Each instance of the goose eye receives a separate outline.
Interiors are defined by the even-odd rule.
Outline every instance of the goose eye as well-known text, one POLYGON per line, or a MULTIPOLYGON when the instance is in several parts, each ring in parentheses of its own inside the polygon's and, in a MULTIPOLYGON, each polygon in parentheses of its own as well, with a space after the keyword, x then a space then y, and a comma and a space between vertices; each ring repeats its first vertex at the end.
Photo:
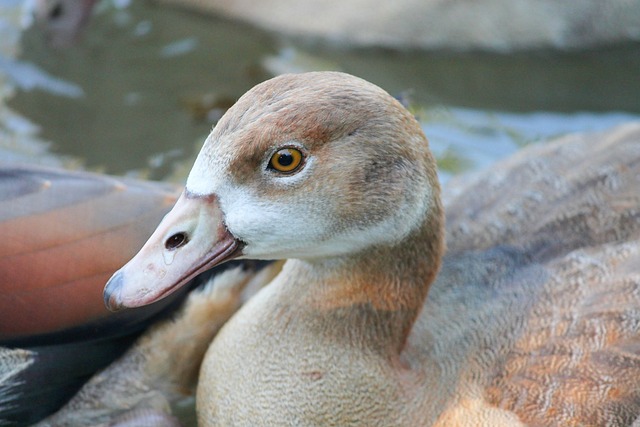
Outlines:
POLYGON ((293 173, 302 165, 303 155, 297 148, 283 148, 274 153, 270 159, 268 166, 269 169, 284 173, 293 173))

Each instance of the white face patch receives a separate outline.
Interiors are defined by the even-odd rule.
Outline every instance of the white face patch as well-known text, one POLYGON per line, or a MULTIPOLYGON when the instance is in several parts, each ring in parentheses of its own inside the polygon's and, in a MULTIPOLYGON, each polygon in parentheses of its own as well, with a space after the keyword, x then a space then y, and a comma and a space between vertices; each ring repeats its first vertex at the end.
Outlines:
MULTIPOLYGON (((193 194, 202 195, 215 194, 218 198, 227 228, 234 236, 247 244, 244 251, 246 257, 261 259, 287 258, 292 253, 308 255, 303 249, 319 235, 325 234, 326 226, 318 217, 311 221, 308 207, 292 200, 288 203, 279 203, 269 199, 264 195, 255 194, 253 189, 243 187, 235 183, 227 170, 231 162, 232 152, 222 153, 220 149, 216 149, 220 144, 214 146, 210 135, 196 160, 187 180, 186 189, 193 194)), ((295 191, 295 187, 307 178, 313 169, 315 159, 307 158, 304 170, 290 176, 280 176, 266 169, 269 155, 261 166, 261 177, 275 187, 295 191)), ((298 145, 293 142, 287 145, 298 145)))
MULTIPOLYGON (((293 194, 291 198, 284 201, 274 201, 263 195, 256 194, 249 188, 225 186, 222 192, 218 194, 228 230, 247 244, 244 250, 245 257, 259 259, 280 259, 289 258, 306 259, 341 256, 359 251, 374 244, 391 244, 402 240, 421 223, 428 208, 427 203, 416 203, 399 206, 383 219, 362 227, 350 227, 343 224, 338 224, 336 211, 341 208, 339 201, 319 200, 313 193, 293 194)), ((298 189, 292 188, 292 193, 298 189)))
MULTIPOLYGON (((297 258, 302 259, 339 256, 359 251, 372 245, 396 242, 404 238, 421 223, 428 208, 429 195, 425 193, 430 187, 418 177, 411 188, 420 188, 422 194, 409 193, 402 199, 387 207, 388 213, 374 222, 367 223, 358 219, 357 225, 341 222, 340 210, 352 207, 343 205, 350 200, 346 189, 331 194, 347 194, 344 198, 327 197, 321 186, 305 185, 308 179, 321 179, 313 173, 317 162, 322 160, 308 155, 303 169, 293 175, 279 175, 266 168, 268 157, 273 153, 266 153, 256 178, 264 181, 260 185, 244 186, 236 183, 229 169, 234 150, 223 152, 222 144, 213 145, 209 137, 188 178, 186 188, 192 193, 200 195, 217 195, 226 225, 231 233, 246 244, 243 252, 245 258, 266 259, 297 258), (259 194, 257 188, 274 188, 277 195, 259 194)), ((362 215, 366 217, 366 206, 362 206, 362 215)))
POLYGON ((336 232, 332 213, 333 207, 320 203, 274 203, 264 198, 241 189, 235 189, 221 199, 221 205, 226 217, 226 224, 232 234, 247 243, 244 253, 247 258, 266 259, 278 259, 289 258, 306 259, 339 256, 357 252, 375 244, 391 244, 404 239, 420 221, 416 221, 411 212, 399 212, 380 221, 361 228, 347 228, 336 232))
POLYGON ((187 180, 186 188, 192 193, 200 196, 210 194, 214 194, 219 187, 226 181, 223 173, 230 162, 230 156, 222 153, 217 153, 210 148, 213 146, 212 135, 211 133, 205 141, 202 149, 198 155, 187 180))
POLYGON ((307 206, 293 203, 275 203, 241 188, 235 188, 223 197, 224 201, 221 205, 225 213, 225 218, 228 229, 235 236, 243 240, 247 245, 244 250, 244 255, 250 258, 264 259, 310 257, 318 255, 313 245, 309 245, 326 232, 328 224, 320 218, 312 218, 307 206))
POLYGON ((318 205, 323 205, 321 201, 302 196, 301 184, 312 175, 316 159, 312 157, 307 157, 303 170, 292 175, 281 175, 265 168, 271 153, 267 153, 266 159, 261 166, 260 178, 283 194, 290 192, 291 196, 274 200, 267 195, 258 193, 254 188, 234 185, 229 182, 219 187, 217 194, 227 227, 232 234, 247 244, 243 252, 246 258, 269 259, 325 256, 326 254, 319 252, 322 245, 312 244, 330 233, 330 222, 324 217, 317 215, 318 205))

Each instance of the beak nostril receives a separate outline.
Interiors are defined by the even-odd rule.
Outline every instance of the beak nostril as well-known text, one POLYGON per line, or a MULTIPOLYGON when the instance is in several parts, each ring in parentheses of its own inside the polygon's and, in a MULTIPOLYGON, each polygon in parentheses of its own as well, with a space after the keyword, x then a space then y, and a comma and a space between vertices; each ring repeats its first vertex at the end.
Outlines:
POLYGON ((61 17, 64 13, 64 8, 61 2, 57 2, 52 8, 49 12, 49 18, 53 20, 55 20, 61 17))
POLYGON ((174 250, 188 243, 189 240, 187 234, 183 232, 178 232, 169 237, 165 242, 165 248, 169 250, 174 250))

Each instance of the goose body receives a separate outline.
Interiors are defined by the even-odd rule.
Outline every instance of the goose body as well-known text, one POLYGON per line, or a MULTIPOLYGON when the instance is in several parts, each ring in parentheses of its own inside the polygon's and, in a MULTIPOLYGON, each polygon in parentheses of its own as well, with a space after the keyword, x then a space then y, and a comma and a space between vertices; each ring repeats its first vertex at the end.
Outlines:
POLYGON ((488 0, 466 1, 422 0, 399 0, 385 7, 373 7, 369 0, 353 0, 347 3, 335 0, 323 1, 266 0, 258 4, 245 0, 160 0, 164 2, 243 21, 271 31, 291 37, 309 39, 315 42, 338 43, 352 47, 383 47, 397 49, 458 50, 484 50, 508 52, 541 49, 585 49, 639 39, 640 10, 636 1, 610 0, 606 3, 584 0, 579 3, 562 0, 488 0))
POLYGON ((126 350, 145 328, 175 306, 180 294, 162 303, 137 312, 111 314, 100 302, 102 283, 129 257, 139 249, 148 234, 176 200, 180 188, 162 184, 120 179, 103 175, 62 170, 31 165, 0 163, 0 232, 3 237, 0 253, 0 423, 23 425, 35 422, 59 408, 98 370, 108 365, 126 350))
POLYGON ((145 426, 164 427, 176 427, 184 424, 189 425, 194 421, 193 400, 199 368, 207 347, 220 328, 235 311, 246 297, 269 281, 279 269, 279 264, 271 264, 267 267, 254 263, 244 263, 199 276, 195 281, 196 289, 189 293, 184 303, 167 317, 156 322, 143 333, 127 350, 123 355, 86 382, 67 404, 54 414, 39 422, 32 427, 76 427, 81 426, 110 427, 145 426))
POLYGON ((184 193, 138 254, 108 281, 104 298, 111 310, 144 305, 170 294, 200 271, 233 258, 287 259, 282 272, 234 315, 209 347, 200 373, 197 402, 199 425, 425 425, 447 426, 488 425, 632 425, 640 416, 640 243, 640 125, 629 125, 600 140, 575 137, 526 150, 471 181, 451 184, 446 199, 447 231, 434 160, 419 124, 399 103, 377 86, 340 72, 279 76, 252 89, 231 108, 209 136, 189 176, 184 193), (154 287, 137 287, 141 273, 153 278, 154 287))
POLYGON ((265 274, 253 274, 259 264, 245 265, 241 272, 236 269, 217 277, 218 269, 196 278, 186 288, 160 303, 135 311, 112 313, 105 308, 101 295, 104 281, 136 251, 175 201, 181 189, 171 185, 35 166, 0 163, 0 233, 3 237, 0 255, 0 425, 23 426, 38 422, 39 427, 122 425, 135 422, 158 426, 176 425, 176 420, 170 416, 170 405, 192 394, 197 373, 206 348, 218 329, 242 302, 246 287, 265 274), (199 288, 186 298, 186 289, 199 288))
POLYGON ((162 304, 138 313, 118 314, 110 313, 100 302, 100 285, 143 244, 146 236, 175 202, 181 189, 176 186, 141 181, 121 179, 104 175, 35 166, 0 163, 0 231, 5 239, 0 255, 1 282, 0 309, 3 321, 0 325, 0 343, 20 345, 24 342, 43 344, 61 341, 64 333, 73 330, 75 337, 84 334, 93 337, 98 332, 107 331, 109 322, 113 321, 134 326, 136 322, 161 311, 162 304), (71 307, 66 303, 73 300, 75 304, 71 307))

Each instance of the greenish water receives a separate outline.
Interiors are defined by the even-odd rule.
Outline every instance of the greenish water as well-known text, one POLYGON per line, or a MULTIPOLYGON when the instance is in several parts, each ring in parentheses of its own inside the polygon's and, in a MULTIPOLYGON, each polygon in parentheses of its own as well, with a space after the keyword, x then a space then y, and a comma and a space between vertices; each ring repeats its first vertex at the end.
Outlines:
POLYGON ((280 72, 332 69, 353 73, 380 85, 391 93, 410 100, 442 165, 444 180, 452 173, 485 166, 525 144, 569 132, 603 129, 624 121, 640 119, 640 45, 631 45, 583 53, 528 52, 514 55, 399 52, 380 50, 346 50, 336 46, 304 44, 282 39, 247 26, 138 0, 122 10, 105 4, 95 15, 81 42, 75 47, 58 51, 48 48, 34 28, 23 34, 20 61, 52 77, 47 81, 21 87, 8 105, 40 128, 40 137, 53 143, 50 149, 55 155, 71 157, 86 167, 116 174, 128 174, 181 181, 200 144, 225 107, 256 83, 280 72))

